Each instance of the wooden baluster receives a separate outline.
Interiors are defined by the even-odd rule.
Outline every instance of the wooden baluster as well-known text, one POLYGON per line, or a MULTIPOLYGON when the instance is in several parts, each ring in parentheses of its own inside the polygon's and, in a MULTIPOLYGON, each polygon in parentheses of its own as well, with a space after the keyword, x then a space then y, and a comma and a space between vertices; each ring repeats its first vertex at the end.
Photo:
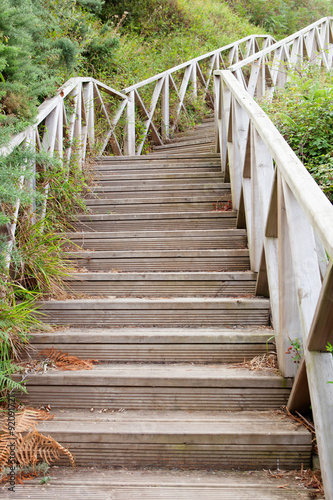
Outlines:
MULTIPOLYGON (((32 202, 29 208, 29 213, 31 218, 31 222, 33 225, 36 221, 36 162, 34 159, 28 166, 31 172, 31 176, 27 180, 27 186, 29 190, 32 194, 32 202)), ((36 129, 31 129, 28 134, 25 141, 25 146, 31 150, 35 153, 36 151, 36 129)))
POLYGON ((95 143, 95 133, 94 122, 95 118, 94 113, 94 95, 93 82, 90 82, 85 85, 83 96, 84 94, 84 100, 86 112, 87 137, 89 144, 89 148, 91 151, 95 143))
POLYGON ((131 91, 128 96, 127 111, 127 124, 126 128, 127 128, 125 144, 125 154, 134 156, 136 154, 135 135, 135 91, 131 91))
POLYGON ((296 364, 292 360, 292 355, 285 354, 291 344, 291 342, 302 337, 300 320, 298 310, 297 296, 289 235, 288 221, 286 216, 286 212, 284 196, 282 185, 282 178, 278 171, 278 258, 279 280, 279 330, 277 333, 277 350, 281 374, 286 377, 291 377, 295 376, 297 368, 296 364))
MULTIPOLYGON (((42 149, 53 156, 56 144, 56 140, 58 128, 58 124, 59 114, 62 115, 62 111, 58 105, 47 117, 45 121, 45 130, 43 136, 42 145, 42 149)), ((44 189, 44 198, 42 207, 41 218, 42 222, 46 216, 48 195, 49 193, 49 182, 47 182, 44 189)), ((41 228, 43 230, 43 224, 41 228)), ((45 166, 44 169, 45 172, 45 166)))
POLYGON ((198 62, 194 61, 191 66, 191 74, 190 78, 192 85, 191 98, 194 100, 198 99, 197 98, 198 93, 197 82, 197 63, 198 62))
POLYGON ((78 161, 80 169, 82 169, 82 155, 83 151, 82 136, 82 83, 78 81, 77 88, 77 97, 75 114, 74 129, 73 138, 75 141, 75 148, 78 152, 79 156, 78 157, 78 161))
POLYGON ((162 137, 164 140, 168 140, 170 135, 170 119, 169 98, 170 100, 169 91, 170 91, 169 86, 170 84, 169 79, 169 75, 167 72, 164 77, 162 92, 162 137))

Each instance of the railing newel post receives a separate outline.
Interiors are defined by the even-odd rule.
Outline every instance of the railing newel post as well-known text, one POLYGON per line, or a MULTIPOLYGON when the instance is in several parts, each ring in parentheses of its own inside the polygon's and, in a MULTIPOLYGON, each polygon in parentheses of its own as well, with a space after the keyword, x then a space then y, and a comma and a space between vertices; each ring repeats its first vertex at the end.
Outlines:
POLYGON ((134 156, 136 154, 135 135, 135 90, 131 90, 128 96, 127 107, 127 121, 126 125, 127 133, 126 131, 125 152, 126 155, 134 156))

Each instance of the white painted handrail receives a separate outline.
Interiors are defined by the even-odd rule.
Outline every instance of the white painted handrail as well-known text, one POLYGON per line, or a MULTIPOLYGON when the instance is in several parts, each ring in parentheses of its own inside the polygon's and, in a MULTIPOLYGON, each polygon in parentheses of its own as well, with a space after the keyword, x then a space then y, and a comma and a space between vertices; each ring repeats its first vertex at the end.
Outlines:
POLYGON ((311 176, 259 105, 252 99, 230 71, 215 71, 215 111, 217 131, 217 151, 221 153, 222 170, 231 184, 233 207, 238 210, 237 226, 247 228, 251 267, 258 274, 256 295, 270 296, 272 319, 275 332, 280 371, 287 377, 294 376, 296 370, 290 354, 286 354, 288 347, 296 338, 301 339, 304 347, 303 364, 297 375, 288 405, 296 409, 307 390, 304 381, 307 377, 315 423, 326 497, 333 500, 333 384, 326 383, 333 380, 333 358, 326 350, 327 341, 333 342, 333 207, 311 176))
POLYGON ((146 139, 150 136, 155 144, 162 145, 168 140, 177 127, 182 114, 187 114, 187 104, 196 100, 200 92, 207 105, 213 108, 213 70, 221 68, 225 68, 255 53, 260 50, 260 45, 264 48, 269 47, 275 41, 270 35, 252 35, 193 59, 127 88, 123 90, 130 97, 131 109, 129 117, 130 137, 132 138, 130 154, 141 155, 146 139), (143 133, 138 145, 136 139, 136 126, 140 120, 138 115, 141 115, 143 133), (146 98, 142 95, 151 85, 155 87, 150 91, 149 104, 145 103, 146 98))
POLYGON ((300 68, 305 64, 311 64, 320 65, 327 69, 332 69, 333 53, 333 17, 325 17, 288 37, 261 50, 244 59, 233 64, 228 68, 242 84, 251 96, 259 98, 266 94, 273 94, 275 87, 282 87, 288 79, 287 71, 300 68))
MULTIPOLYGON (((23 132, 13 137, 9 144, 0 150, 0 155, 8 155, 16 146, 22 146, 37 151, 44 151, 57 156, 69 165, 74 154, 80 168, 85 160, 88 149, 93 153, 102 154, 110 141, 116 154, 121 154, 121 150, 114 132, 115 128, 128 105, 128 97, 92 78, 72 78, 61 87, 56 96, 45 101, 38 109, 38 113, 35 123, 23 132), (110 112, 102 97, 102 92, 116 102, 114 114, 110 112), (101 118, 102 123, 97 122, 101 118)), ((20 205, 20 201, 18 199, 13 207, 11 224, 7 227, 8 239, 8 246, 5 258, 9 267, 11 250, 15 241, 15 234, 20 205)), ((33 177, 29 176, 30 187, 36 191, 36 165, 29 165, 23 164, 22 169, 21 188, 23 188, 24 180, 24 172, 26 168, 32 169, 33 177)), ((42 221, 46 215, 49 186, 48 184, 42 188, 45 196, 42 209, 39 217, 42 221)), ((36 211, 34 203, 31 212, 36 211)))
MULTIPOLYGON (((13 137, 8 145, 0 149, 0 155, 7 155, 17 146, 22 146, 56 155, 69 165, 74 155, 80 168, 88 155, 99 156, 104 154, 125 155, 140 155, 148 138, 154 143, 160 145, 169 140, 170 132, 176 129, 180 116, 187 113, 187 106, 191 104, 201 88, 208 105, 213 109, 212 84, 213 69, 223 68, 272 44, 274 40, 270 35, 252 35, 175 67, 126 89, 122 93, 92 78, 72 78, 59 89, 56 96, 45 101, 38 109, 38 115, 34 124, 21 133, 13 137), (145 103, 147 92, 151 84, 155 85, 149 105, 145 103), (191 99, 186 101, 188 93, 191 99), (202 63, 208 64, 203 68, 202 63)), ((18 199, 12 210, 12 223, 7 227, 8 239, 7 263, 9 266, 11 249, 15 241, 15 233, 20 204, 18 199)), ((43 208, 39 216, 42 220, 46 216, 49 184, 43 187, 45 196, 43 208)), ((29 165, 33 172, 33 178, 29 180, 31 187, 36 190, 36 165, 29 165)), ((23 164, 20 186, 24 185, 24 170, 28 166, 23 164)), ((33 205, 32 212, 36 209, 33 205)))

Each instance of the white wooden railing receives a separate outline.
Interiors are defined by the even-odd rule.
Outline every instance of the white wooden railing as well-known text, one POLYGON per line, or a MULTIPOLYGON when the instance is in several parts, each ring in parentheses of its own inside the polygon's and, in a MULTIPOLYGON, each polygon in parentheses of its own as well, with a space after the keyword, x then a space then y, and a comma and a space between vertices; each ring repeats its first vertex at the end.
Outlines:
MULTIPOLYGON (((91 78, 72 78, 61 87, 56 96, 45 101, 38 109, 38 115, 35 123, 23 132, 13 137, 9 144, 0 150, 0 155, 8 155, 16 146, 22 146, 34 151, 44 151, 51 154, 55 154, 64 162, 70 165, 72 157, 76 157, 75 168, 81 168, 88 150, 101 154, 105 149, 107 144, 111 142, 115 148, 120 148, 115 135, 114 131, 128 104, 127 96, 91 78), (102 97, 103 92, 108 98, 115 110, 112 115, 102 97)), ((46 214, 49 185, 38 186, 36 171, 36 165, 24 163, 22 167, 22 175, 18 187, 22 190, 25 180, 25 170, 30 168, 32 175, 28 175, 29 181, 29 186, 33 192, 42 190, 44 197, 43 205, 38 215, 39 219, 43 220, 46 214)), ((9 267, 11 251, 15 241, 15 233, 18 220, 20 206, 20 202, 18 198, 12 209, 12 219, 7 228, 8 246, 5 258, 9 267)), ((31 209, 33 217, 37 216, 35 202, 31 209)))
POLYGON ((280 371, 287 377, 295 376, 297 366, 286 352, 296 337, 302 341, 304 353, 302 364, 298 371, 288 405, 290 409, 308 409, 310 404, 307 395, 309 390, 315 424, 326 498, 333 499, 333 384, 327 383, 333 380, 333 356, 326 352, 327 341, 333 343, 333 207, 301 162, 260 107, 249 95, 230 71, 215 71, 215 111, 217 134, 217 150, 221 155, 222 169, 227 180, 231 182, 233 207, 238 210, 237 227, 247 229, 251 266, 252 270, 258 272, 256 294, 270 297, 273 327, 276 334, 276 341, 280 371))
POLYGON ((300 70, 304 65, 313 64, 322 66, 327 69, 332 69, 333 53, 333 17, 327 17, 320 20, 284 39, 261 50, 247 58, 230 65, 228 69, 231 71, 251 96, 259 98, 266 94, 272 94, 277 86, 283 86, 288 79, 288 71, 297 69, 300 70))
POLYGON ((181 117, 188 114, 188 108, 200 97, 202 103, 206 102, 207 106, 213 109, 213 70, 225 68, 256 53, 260 48, 264 49, 270 46, 275 40, 269 36, 252 35, 233 43, 179 65, 127 88, 123 91, 129 96, 130 103, 128 117, 130 144, 129 155, 140 155, 148 138, 152 139, 153 143, 161 145, 168 141, 172 133, 178 128, 181 117), (137 129, 140 123, 141 135, 139 135, 137 129))
MULTIPOLYGON (((72 78, 61 87, 56 96, 45 101, 39 108, 36 122, 23 132, 13 137, 9 144, 0 150, 0 155, 8 155, 16 146, 22 146, 56 155, 69 165, 73 158, 80 169, 87 156, 100 156, 104 154, 123 155, 141 155, 147 139, 156 144, 163 144, 176 129, 182 116, 187 114, 188 110, 200 93, 203 101, 213 109, 213 69, 224 68, 272 44, 275 40, 270 36, 252 35, 187 62, 128 88, 120 92, 92 78, 72 78)), ((34 203, 31 211, 41 219, 46 215, 49 185, 39 187, 36 178, 36 165, 23 164, 20 189, 25 181, 24 170, 30 168, 33 175, 28 178, 32 191, 42 190, 44 197, 44 205, 37 215, 34 203)), ((8 236, 7 266, 9 265, 11 250, 15 240, 15 234, 20 205, 19 199, 11 209, 12 220, 6 229, 8 236)))

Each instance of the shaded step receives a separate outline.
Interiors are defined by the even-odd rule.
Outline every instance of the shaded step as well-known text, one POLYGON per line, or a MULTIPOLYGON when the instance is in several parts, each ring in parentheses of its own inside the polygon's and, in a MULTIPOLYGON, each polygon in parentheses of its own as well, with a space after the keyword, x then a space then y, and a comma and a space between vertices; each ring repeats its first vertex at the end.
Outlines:
POLYGON ((207 138, 212 142, 216 141, 215 140, 215 132, 214 123, 211 123, 209 126, 199 127, 193 130, 188 131, 184 132, 179 132, 173 135, 171 139, 170 138, 170 142, 174 143, 175 142, 182 141, 187 138, 191 139, 198 138, 207 138))
POLYGON ((67 253, 66 257, 75 262, 79 267, 83 267, 90 271, 110 271, 114 270, 123 271, 230 271, 245 271, 250 268, 249 253, 248 249, 228 249, 226 250, 181 250, 119 251, 76 251, 71 253, 67 253))
POLYGON ((180 154, 189 155, 201 155, 209 153, 210 151, 214 151, 215 147, 213 146, 201 146, 184 146, 177 148, 179 149, 173 148, 167 148, 155 152, 156 158, 168 158, 174 156, 179 157, 180 154))
POLYGON ((180 364, 174 365, 142 364, 103 364, 97 365, 91 370, 64 371, 52 369, 43 374, 32 374, 28 376, 27 383, 28 394, 19 397, 22 402, 36 407, 47 404, 52 408, 91 409, 89 408, 116 410, 177 410, 200 411, 271 410, 287 404, 292 382, 272 372, 252 371, 245 368, 232 368, 226 365, 198 365, 180 364))
POLYGON ((96 179, 99 175, 104 176, 120 175, 135 176, 142 176, 145 178, 152 176, 152 178, 163 174, 168 177, 173 178, 177 175, 184 175, 189 176, 196 175, 207 176, 205 174, 221 176, 221 168, 220 164, 214 164, 205 165, 177 163, 159 161, 151 165, 149 164, 145 164, 140 166, 132 165, 121 165, 110 163, 94 166, 94 172, 96 172, 96 179))
POLYGON ((132 201, 131 198, 137 199, 141 198, 146 200, 151 199, 155 200, 155 202, 159 202, 163 199, 169 199, 173 197, 181 198, 179 197, 194 197, 203 196, 218 199, 222 196, 230 196, 230 184, 224 185, 220 183, 222 187, 215 186, 215 184, 211 184, 202 186, 188 184, 188 185, 168 186, 143 186, 143 189, 133 186, 126 189, 124 186, 119 187, 107 186, 95 186, 89 190, 85 196, 87 200, 92 198, 105 199, 109 199, 114 200, 118 199, 132 201))
POLYGON ((115 193, 124 192, 132 193, 149 192, 153 190, 158 192, 163 191, 176 192, 180 191, 215 190, 226 190, 230 192, 230 183, 223 183, 221 176, 219 178, 215 176, 211 179, 206 179, 202 178, 196 179, 189 178, 185 179, 180 178, 159 180, 149 179, 129 181, 110 182, 107 184, 99 182, 90 188, 89 192, 94 193, 102 193, 111 192, 115 193))
POLYGON ((164 145, 153 146, 154 151, 159 151, 169 149, 176 149, 184 147, 188 148, 194 146, 205 146, 213 151, 215 146, 212 140, 215 136, 215 133, 211 134, 205 134, 204 131, 193 136, 188 136, 182 140, 173 140, 169 143, 163 144, 164 145))
MULTIPOLYGON (((147 162, 157 162, 161 161, 157 158, 157 154, 154 152, 145 155, 137 156, 104 156, 96 158, 97 163, 106 163, 110 162, 114 163, 123 164, 123 165, 132 163, 143 164, 147 162)), ((190 154, 182 154, 177 158, 173 157, 172 161, 177 163, 181 160, 184 164, 185 162, 200 163, 206 163, 214 161, 218 164, 220 164, 220 153, 210 153, 203 154, 198 157, 194 155, 190 154)))
POLYGON ((206 326, 269 325, 269 300, 253 298, 189 298, 159 299, 119 298, 115 299, 48 301, 39 303, 43 321, 55 324, 65 324, 77 327, 96 327, 127 326, 157 326, 165 327, 170 326, 174 327, 185 326, 206 326))
POLYGON ((104 296, 111 295, 121 297, 159 297, 190 297, 199 296, 216 297, 247 296, 254 295, 256 283, 256 273, 246 271, 244 272, 224 272, 206 273, 180 272, 174 273, 168 272, 160 273, 156 272, 144 273, 121 273, 117 272, 105 273, 94 273, 82 272, 73 274, 64 280, 66 287, 73 293, 104 296))
MULTIPOLYGON (((15 485, 15 499, 22 500, 32 499, 37 500, 56 500, 69 498, 73 500, 130 500, 247 500, 251 499, 262 500, 295 500, 310 499, 315 491, 306 489, 295 476, 288 476, 286 485, 286 477, 271 477, 268 472, 251 471, 251 473, 238 471, 183 471, 160 469, 112 469, 108 468, 96 469, 81 467, 76 469, 61 467, 51 467, 48 473, 52 478, 51 482, 45 485, 40 485, 40 479, 31 479, 22 485, 15 485)), ((1 499, 6 500, 12 500, 13 493, 7 491, 7 486, 0 485, 1 499)), ((316 493, 317 500, 325 498, 316 493)))
POLYGON ((198 212, 205 211, 210 212, 215 209, 217 205, 223 204, 231 200, 231 194, 214 197, 210 195, 200 196, 191 196, 183 197, 171 196, 162 200, 153 198, 103 199, 92 198, 86 200, 86 205, 92 212, 105 214, 114 213, 148 213, 193 212, 198 212))
POLYGON ((69 239, 74 244, 84 249, 97 250, 150 250, 154 249, 158 250, 174 249, 185 250, 189 248, 194 249, 214 249, 237 248, 245 248, 246 244, 246 231, 241 229, 220 229, 222 230, 176 231, 142 231, 120 232, 88 232, 66 233, 65 237, 69 239))
POLYGON ((117 231, 140 230, 148 231, 173 230, 188 230, 234 228, 236 227, 236 211, 229 211, 221 212, 217 211, 211 212, 162 213, 140 214, 96 214, 82 215, 78 217, 78 221, 72 223, 73 227, 78 230, 103 232, 108 231, 117 231))
POLYGON ((39 332, 32 335, 31 342, 36 350, 53 347, 85 359, 89 358, 112 362, 154 362, 211 363, 236 363, 251 359, 256 356, 273 350, 273 330, 269 328, 230 329, 212 328, 197 329, 153 328, 83 329, 73 328, 51 332, 39 332))
POLYGON ((150 183, 156 182, 165 183, 169 183, 170 181, 179 182, 189 181, 192 183, 200 183, 220 181, 221 179, 221 172, 191 172, 187 171, 178 173, 178 169, 176 172, 163 173, 159 172, 153 174, 150 170, 142 170, 135 173, 125 173, 120 171, 112 172, 100 173, 96 175, 96 182, 100 185, 105 185, 109 184, 116 185, 126 183, 126 185, 130 184, 137 185, 139 180, 145 183, 146 181, 150 183))
POLYGON ((311 434, 303 427, 296 426, 293 422, 276 415, 272 412, 249 412, 215 413, 211 412, 127 411, 120 413, 103 413, 96 415, 88 411, 62 411, 57 412, 54 420, 39 423, 37 429, 44 434, 51 436, 74 453, 78 465, 112 465, 130 467, 143 466, 188 468, 241 469, 293 469, 308 468, 310 464, 312 441, 311 434))

